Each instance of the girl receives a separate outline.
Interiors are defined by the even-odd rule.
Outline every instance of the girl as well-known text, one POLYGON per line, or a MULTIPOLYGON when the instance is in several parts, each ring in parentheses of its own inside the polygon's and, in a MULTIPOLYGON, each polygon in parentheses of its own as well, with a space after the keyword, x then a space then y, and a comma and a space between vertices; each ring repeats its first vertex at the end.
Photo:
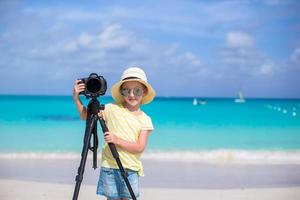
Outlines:
MULTIPOLYGON (((131 67, 124 71, 120 81, 113 85, 111 90, 111 94, 116 103, 112 104, 107 104, 104 111, 100 111, 98 115, 103 117, 110 132, 103 133, 105 142, 102 152, 102 157, 100 173, 97 189, 97 194, 106 196, 109 199, 118 199, 123 200, 130 199, 131 197, 116 162, 111 153, 109 148, 108 143, 114 143, 116 146, 122 163, 133 191, 137 198, 139 195, 139 176, 144 176, 143 168, 140 157, 146 146, 149 134, 154 129, 150 117, 140 109, 141 104, 146 104, 151 102, 155 96, 155 92, 151 85, 147 82, 147 78, 145 73, 142 69, 135 67, 131 67)), ((82 104, 79 98, 79 93, 85 90, 84 84, 78 84, 79 81, 76 81, 74 87, 74 91, 73 95, 75 103, 80 114, 81 119, 86 119, 86 109, 82 104)))

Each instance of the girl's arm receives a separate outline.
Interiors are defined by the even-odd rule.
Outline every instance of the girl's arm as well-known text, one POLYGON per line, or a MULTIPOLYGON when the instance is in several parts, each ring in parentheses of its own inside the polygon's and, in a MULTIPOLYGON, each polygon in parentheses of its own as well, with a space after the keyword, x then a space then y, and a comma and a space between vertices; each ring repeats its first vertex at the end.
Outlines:
POLYGON ((121 148, 131 153, 142 153, 144 150, 146 146, 148 138, 148 136, 151 131, 145 130, 144 130, 140 132, 139 137, 137 142, 130 142, 122 139, 116 136, 110 132, 106 132, 104 136, 105 141, 109 143, 113 143, 117 145, 121 148))
POLYGON ((85 90, 85 85, 82 83, 78 84, 79 82, 79 80, 76 80, 74 86, 73 95, 73 99, 75 103, 77 109, 79 113, 81 119, 85 120, 87 116, 87 112, 86 109, 82 103, 79 97, 79 94, 80 92, 85 90))

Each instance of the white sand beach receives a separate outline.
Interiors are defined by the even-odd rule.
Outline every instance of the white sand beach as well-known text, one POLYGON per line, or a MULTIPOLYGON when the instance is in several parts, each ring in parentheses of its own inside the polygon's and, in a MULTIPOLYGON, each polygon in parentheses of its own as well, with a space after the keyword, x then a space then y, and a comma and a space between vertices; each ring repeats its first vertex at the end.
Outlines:
MULTIPOLYGON (((141 195, 140 200, 151 200, 155 199, 164 200, 208 199, 213 200, 231 200, 235 199, 244 200, 298 200, 300 197, 300 165, 257 165, 215 164, 184 162, 157 161, 151 160, 144 160, 146 176, 141 178, 141 195)), ((64 160, 58 159, 0 159, 0 200, 63 200, 72 199, 75 183, 74 179, 76 175, 79 160, 75 159, 64 160)), ((91 164, 91 160, 88 160, 81 188, 78 199, 106 199, 95 194, 99 170, 93 170, 91 164)))
MULTIPOLYGON (((141 195, 140 199, 145 200, 151 200, 155 199, 164 200, 207 199, 214 200, 232 200, 236 199, 251 200, 298 200, 300 196, 300 187, 292 187, 288 188, 268 188, 246 189, 183 189, 175 188, 177 189, 165 188, 141 188, 141 195)), ((70 184, 65 184, 45 183, 29 181, 5 180, 0 180, 0 200, 20 200, 18 199, 26 200, 63 200, 72 199, 74 186, 70 184)), ((103 200, 107 198, 95 195, 95 186, 86 185, 82 185, 78 199, 103 200)))

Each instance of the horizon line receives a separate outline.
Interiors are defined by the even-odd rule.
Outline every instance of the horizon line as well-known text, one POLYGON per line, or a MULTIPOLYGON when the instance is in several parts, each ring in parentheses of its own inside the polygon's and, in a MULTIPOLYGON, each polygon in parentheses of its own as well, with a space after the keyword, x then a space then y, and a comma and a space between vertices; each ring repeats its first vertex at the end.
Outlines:
MULTIPOLYGON (((169 95, 167 96, 157 96, 154 98, 173 98, 190 99, 194 99, 194 98, 202 100, 200 99, 235 99, 239 97, 235 96, 173 96, 169 95)), ((58 97, 72 97, 72 95, 60 94, 0 94, 0 96, 32 96, 41 97, 45 96, 45 97, 49 96, 58 97)), ((244 99, 287 99, 300 100, 300 97, 262 97, 256 96, 258 97, 250 96, 244 99)), ((110 95, 104 95, 100 97, 107 97, 112 98, 112 96, 110 95)), ((84 95, 80 95, 83 97, 84 97, 84 95)))

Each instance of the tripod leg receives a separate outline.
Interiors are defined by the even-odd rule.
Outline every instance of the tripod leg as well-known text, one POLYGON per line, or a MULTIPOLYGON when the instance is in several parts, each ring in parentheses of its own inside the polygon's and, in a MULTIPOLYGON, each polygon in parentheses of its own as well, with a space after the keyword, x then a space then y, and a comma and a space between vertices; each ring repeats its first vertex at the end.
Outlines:
POLYGON ((136 200, 136 198, 131 186, 126 173, 119 158, 115 158, 115 159, 120 170, 122 176, 128 189, 131 196, 133 200, 136 200))
POLYGON ((97 127, 97 123, 94 124, 94 129, 92 133, 93 135, 93 147, 91 149, 93 152, 93 168, 96 169, 97 167, 97 156, 98 142, 97 127))
POLYGON ((78 173, 75 180, 76 180, 76 183, 73 195, 73 200, 77 200, 82 180, 83 180, 83 175, 87 157, 88 152, 89 148, 89 144, 91 137, 92 132, 96 123, 97 118, 93 117, 91 117, 87 122, 87 126, 86 126, 84 143, 81 155, 81 159, 79 168, 78 169, 78 173))
MULTIPOLYGON (((108 143, 110 149, 113 156, 116 161, 119 168, 122 176, 125 182, 131 196, 133 200, 136 200, 136 198, 129 181, 127 177, 127 175, 124 169, 118 154, 115 144, 111 143, 108 143)), ((108 131, 108 129, 103 118, 99 118, 101 117, 98 118, 102 128, 103 133, 108 131)))

